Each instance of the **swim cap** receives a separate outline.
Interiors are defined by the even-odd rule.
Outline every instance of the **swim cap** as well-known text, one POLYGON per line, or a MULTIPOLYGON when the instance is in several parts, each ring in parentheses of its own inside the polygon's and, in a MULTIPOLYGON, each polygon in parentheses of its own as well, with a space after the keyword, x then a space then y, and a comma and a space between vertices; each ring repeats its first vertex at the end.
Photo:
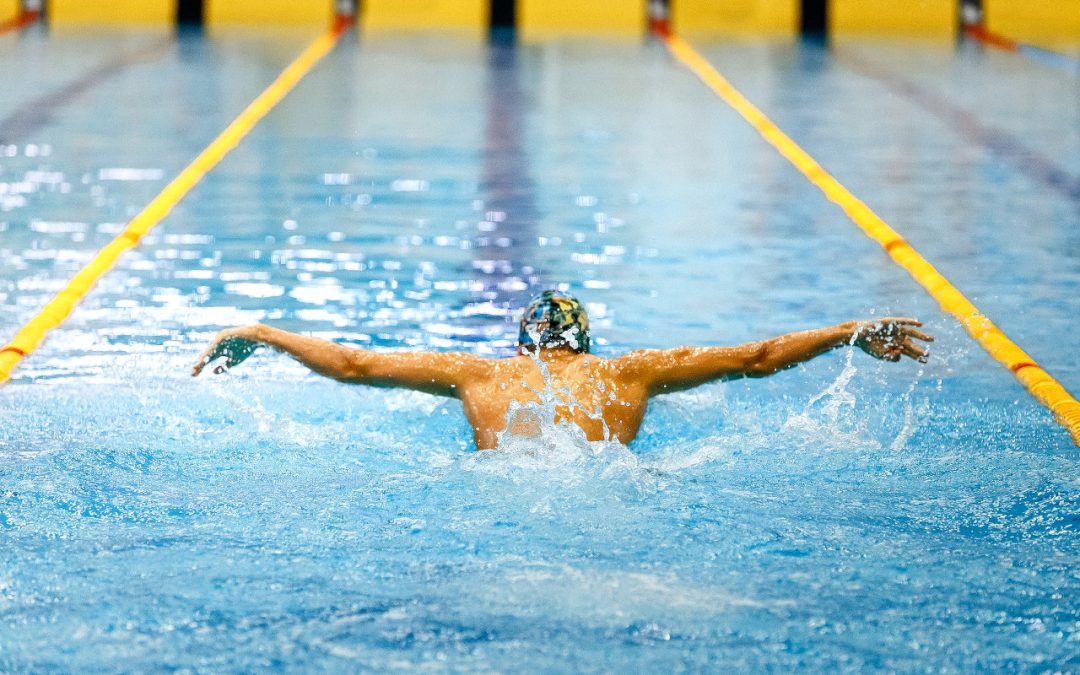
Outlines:
POLYGON ((565 345, 578 352, 588 352, 590 347, 590 338, 588 317, 584 307, 576 298, 556 291, 549 290, 534 298, 525 309, 520 322, 519 339, 519 347, 538 344, 544 346, 556 346, 565 345))

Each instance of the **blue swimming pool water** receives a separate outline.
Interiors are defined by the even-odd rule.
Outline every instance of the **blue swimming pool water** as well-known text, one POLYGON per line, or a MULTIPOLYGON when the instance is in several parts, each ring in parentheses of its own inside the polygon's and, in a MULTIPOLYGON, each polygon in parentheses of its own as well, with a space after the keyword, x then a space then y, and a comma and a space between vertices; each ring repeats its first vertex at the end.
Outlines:
MULTIPOLYGON (((852 224, 656 44, 567 41, 511 48, 459 38, 350 36, 107 278, 0 394, 0 670, 481 670, 1075 670, 1079 641, 1077 454, 1065 431, 852 224), (414 393, 351 388, 315 379, 284 358, 263 353, 225 377, 189 379, 189 365, 218 328, 259 320, 373 349, 463 349, 497 357, 513 346, 515 309, 538 289, 562 283, 588 303, 601 356, 637 347, 732 343, 862 316, 917 314, 939 338, 929 364, 884 364, 844 351, 766 380, 728 383, 657 399, 632 446, 585 444, 558 433, 477 456, 458 403, 414 393)), ((1074 393, 1080 380, 1068 341, 1080 291, 1078 120, 1076 79, 1034 63, 978 49, 890 43, 746 43, 700 43, 709 60, 900 232, 1074 393)), ((0 331, 11 334, 220 130, 312 37, 305 32, 190 36, 30 32, 0 38, 6 92, 0 105, 0 331)))

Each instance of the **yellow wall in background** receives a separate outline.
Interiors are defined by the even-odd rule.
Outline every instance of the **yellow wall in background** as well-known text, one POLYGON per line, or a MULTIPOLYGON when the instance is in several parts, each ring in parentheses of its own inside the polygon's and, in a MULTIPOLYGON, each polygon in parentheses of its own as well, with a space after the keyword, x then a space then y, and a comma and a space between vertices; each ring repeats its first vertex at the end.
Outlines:
POLYGON ((984 0, 983 4, 986 28, 990 31, 1019 41, 1037 44, 1080 39, 1080 0, 984 0))
POLYGON ((671 22, 674 33, 762 33, 769 34, 797 32, 799 21, 799 0, 731 0, 721 2, 717 0, 671 0, 671 22))
POLYGON ((12 20, 19 16, 21 13, 21 0, 0 0, 0 23, 12 20))
POLYGON ((364 29, 469 29, 486 30, 489 16, 489 0, 361 0, 361 24, 364 29))
POLYGON ((646 0, 517 0, 517 23, 524 40, 561 34, 586 33, 592 34, 615 33, 644 35, 647 25, 647 13, 646 0))
POLYGON ((205 0, 204 10, 206 24, 285 25, 328 25, 333 19, 335 12, 333 0, 205 0))
POLYGON ((109 24, 129 25, 134 24, 146 25, 151 24, 167 25, 175 22, 177 0, 47 0, 46 13, 50 25, 109 24))
POLYGON ((958 0, 829 0, 827 13, 830 33, 845 34, 914 35, 954 39, 958 28, 958 0))

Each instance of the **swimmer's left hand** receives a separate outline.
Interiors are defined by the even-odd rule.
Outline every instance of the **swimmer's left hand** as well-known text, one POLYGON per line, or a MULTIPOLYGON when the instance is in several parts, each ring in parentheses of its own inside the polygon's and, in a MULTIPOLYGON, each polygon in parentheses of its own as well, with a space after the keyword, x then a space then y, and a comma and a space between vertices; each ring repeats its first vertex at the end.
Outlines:
POLYGON ((896 362, 905 356, 925 364, 928 358, 928 350, 914 341, 932 342, 934 338, 930 335, 917 329, 923 324, 914 318, 900 317, 886 317, 879 320, 859 322, 853 342, 867 353, 879 359, 896 362))
POLYGON ((225 363, 217 366, 212 370, 216 374, 221 374, 242 362, 254 353, 260 345, 256 333, 258 326, 246 326, 226 330, 219 333, 204 352, 200 356, 192 370, 192 377, 197 376, 201 373, 205 366, 220 358, 225 358, 225 363))

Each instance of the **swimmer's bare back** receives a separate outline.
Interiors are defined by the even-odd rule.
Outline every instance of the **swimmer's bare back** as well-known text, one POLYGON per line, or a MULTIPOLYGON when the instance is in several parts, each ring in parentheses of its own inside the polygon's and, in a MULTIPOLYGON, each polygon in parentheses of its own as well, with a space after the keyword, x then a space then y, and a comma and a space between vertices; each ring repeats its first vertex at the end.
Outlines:
MULTIPOLYGON (((589 441, 613 439, 628 445, 636 436, 651 396, 680 391, 714 381, 771 375, 841 346, 855 345, 876 358, 898 362, 903 356, 925 362, 928 350, 916 341, 931 342, 934 338, 918 329, 921 323, 912 318, 891 317, 868 321, 851 321, 824 328, 802 331, 731 347, 683 347, 632 351, 616 358, 602 358, 565 347, 521 347, 517 356, 503 359, 489 359, 462 352, 378 352, 346 346, 260 324, 229 329, 218 334, 196 362, 191 375, 198 376, 207 365, 224 358, 213 370, 219 374, 247 359, 261 344, 285 352, 316 373, 345 383, 411 389, 461 400, 478 449, 496 449, 499 434, 507 428, 512 402, 525 403, 539 401, 539 391, 556 392, 556 422, 570 422, 581 428, 589 441)), ((529 419, 511 419, 511 432, 529 434, 529 419)))

